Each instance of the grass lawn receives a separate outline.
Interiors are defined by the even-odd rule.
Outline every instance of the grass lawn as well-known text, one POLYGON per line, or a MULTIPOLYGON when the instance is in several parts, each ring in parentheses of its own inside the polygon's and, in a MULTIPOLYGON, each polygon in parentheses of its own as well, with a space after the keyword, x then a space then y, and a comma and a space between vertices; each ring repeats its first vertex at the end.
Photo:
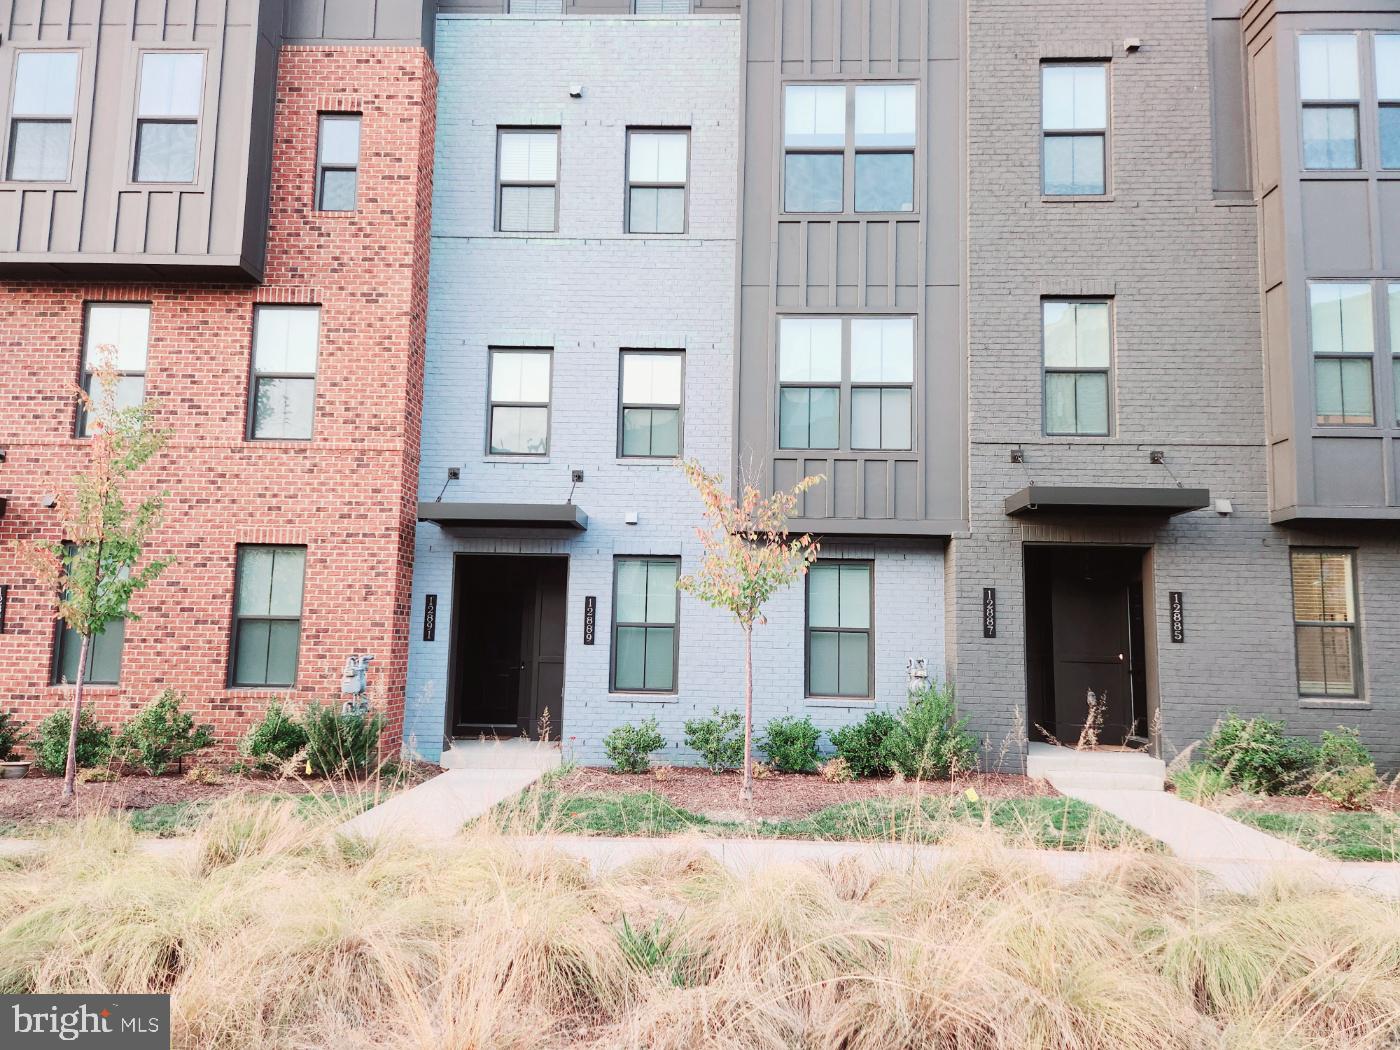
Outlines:
POLYGON ((1282 812, 1243 808, 1226 811, 1230 817, 1316 853, 1342 860, 1371 861, 1400 861, 1400 816, 1392 812, 1282 812))
MULTIPOLYGON (((136 834, 167 838, 191 834, 200 825, 214 801, 197 801, 182 803, 163 803, 128 812, 127 819, 136 834)), ((309 821, 334 818, 345 820, 369 808, 383 797, 372 792, 351 794, 325 795, 313 793, 270 793, 259 797, 272 801, 291 799, 295 801, 297 816, 309 821)))
POLYGON ((906 841, 929 844, 943 841, 951 831, 961 828, 995 829, 1012 845, 1040 848, 1079 850, 1095 847, 1110 848, 1128 845, 1151 850, 1157 845, 1112 816, 1076 800, 1060 797, 1012 798, 972 801, 962 797, 936 796, 866 799, 835 804, 799 819, 746 821, 714 818, 688 810, 653 792, 568 793, 545 785, 504 804, 499 814, 506 826, 536 833, 663 837, 694 832, 721 837, 747 836, 838 841, 906 841))

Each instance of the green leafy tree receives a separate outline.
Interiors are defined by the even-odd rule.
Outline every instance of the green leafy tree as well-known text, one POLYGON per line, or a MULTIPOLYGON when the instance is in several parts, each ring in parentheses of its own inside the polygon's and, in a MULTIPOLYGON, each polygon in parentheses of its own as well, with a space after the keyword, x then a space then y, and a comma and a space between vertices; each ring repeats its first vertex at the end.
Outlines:
POLYGON ((74 686, 63 796, 70 799, 75 791, 77 736, 81 718, 85 680, 93 638, 118 621, 139 619, 130 609, 131 596, 153 583, 170 561, 145 557, 145 546, 159 519, 163 496, 152 495, 129 508, 127 490, 134 485, 136 473, 164 446, 168 435, 151 425, 152 403, 124 406, 119 405, 115 347, 105 345, 98 350, 98 366, 92 374, 91 393, 80 388, 76 394, 84 414, 92 423, 87 469, 73 478, 73 492, 59 496, 60 539, 34 543, 26 552, 40 586, 52 593, 54 614, 81 639, 74 686))
POLYGON ((702 500, 705 525, 696 529, 703 551, 699 570, 678 580, 677 588, 732 616, 744 634, 745 661, 744 730, 741 801, 751 805, 753 794, 753 629, 766 621, 762 610, 775 593, 804 576, 817 556, 819 545, 808 535, 792 538, 786 525, 802 494, 825 479, 820 476, 807 476, 791 489, 764 496, 753 483, 742 483, 737 497, 729 491, 721 475, 708 473, 696 460, 683 461, 681 469, 702 500))

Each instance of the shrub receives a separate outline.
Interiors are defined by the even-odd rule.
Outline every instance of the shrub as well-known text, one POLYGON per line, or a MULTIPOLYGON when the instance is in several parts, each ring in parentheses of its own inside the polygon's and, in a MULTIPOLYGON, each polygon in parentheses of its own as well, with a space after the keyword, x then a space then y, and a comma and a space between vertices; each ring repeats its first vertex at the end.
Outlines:
POLYGON ((884 759, 895 771, 911 779, 944 779, 975 768, 977 749, 976 740, 966 729, 966 720, 958 718, 951 685, 927 682, 911 692, 908 704, 896 717, 895 724, 886 737, 883 748, 884 759))
MULTIPOLYGON (((36 767, 49 775, 62 775, 65 770, 71 721, 70 711, 64 709, 51 714, 40 723, 36 738, 33 742, 36 767)), ((76 763, 79 768, 88 768, 106 765, 111 757, 113 742, 113 731, 111 727, 100 724, 90 707, 84 707, 80 713, 76 750, 76 763)))
POLYGON ((830 738, 838 756, 846 762, 855 777, 887 776, 892 770, 883 750, 886 739, 897 724, 894 717, 885 712, 871 711, 861 722, 846 726, 831 733, 830 738))
POLYGON ((384 716, 378 713, 342 714, 338 708, 311 702, 306 709, 300 722, 306 738, 306 754, 309 767, 313 772, 327 776, 345 773, 354 774, 363 772, 377 761, 379 740, 385 721, 384 716))
POLYGON ((763 736, 758 740, 758 746, 765 754, 774 768, 781 772, 808 773, 816 771, 820 760, 818 745, 821 733, 808 717, 783 716, 772 720, 765 727, 763 736))
POLYGON ((27 742, 28 738, 23 731, 24 723, 11 711, 0 711, 0 762, 10 761, 15 758, 18 747, 27 742))
POLYGON ((819 771, 823 780, 832 783, 849 783, 857 778, 846 759, 838 756, 828 760, 821 765, 819 771))
POLYGON ((604 750, 616 773, 646 773, 650 767, 650 755, 667 747, 667 742, 661 735, 656 717, 649 717, 638 725, 626 724, 615 727, 603 741, 604 750))
POLYGON ((1209 763, 1226 774, 1232 783, 1257 794, 1277 794, 1300 789, 1316 764, 1317 749, 1306 740, 1285 735, 1283 722, 1260 718, 1244 719, 1228 713, 1216 726, 1205 745, 1205 755, 1209 763))
POLYGON ((1229 791, 1233 785, 1229 778, 1223 771, 1204 763, 1195 763, 1171 773, 1171 781, 1179 797, 1186 801, 1201 804, 1207 803, 1216 797, 1229 791))
POLYGON ((251 727, 239 744, 240 753, 250 759, 253 765, 260 768, 266 768, 290 761, 308 746, 306 729, 275 699, 269 702, 261 720, 251 727))
POLYGON ((1323 731, 1313 774, 1313 789, 1324 797, 1346 808, 1365 808, 1380 789, 1380 782, 1372 756, 1360 741, 1358 730, 1340 726, 1336 732, 1323 731))
POLYGON ((125 763, 139 767, 152 776, 161 776, 173 764, 180 764, 186 756, 213 744, 212 725, 195 725, 193 714, 180 710, 182 695, 171 689, 165 689, 121 730, 115 741, 115 754, 125 763))
POLYGON ((743 718, 739 712, 722 712, 715 707, 713 718, 692 720, 684 722, 685 744, 700 754, 707 769, 716 774, 739 767, 743 760, 743 718))

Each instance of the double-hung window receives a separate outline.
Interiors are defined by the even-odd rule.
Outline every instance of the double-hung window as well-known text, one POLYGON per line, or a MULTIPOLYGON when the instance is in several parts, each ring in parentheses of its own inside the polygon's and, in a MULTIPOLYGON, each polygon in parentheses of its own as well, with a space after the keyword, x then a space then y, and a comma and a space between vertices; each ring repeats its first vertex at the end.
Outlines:
POLYGON ((1379 109, 1378 118, 1380 167, 1387 169, 1400 169, 1400 33, 1380 33, 1375 36, 1374 51, 1379 109))
POLYGON ((72 140, 79 68, 79 53, 62 51, 25 51, 16 56, 12 97, 7 178, 12 181, 65 182, 70 178, 72 140))
POLYGON ((501 129, 498 134, 498 178, 497 229, 504 232, 554 232, 557 227, 558 148, 560 131, 556 128, 541 129, 501 129))
POLYGON ((851 448, 858 450, 906 450, 912 447, 914 332, 913 317, 894 318, 852 318, 851 323, 851 448))
POLYGON ((563 0, 509 0, 508 7, 508 13, 513 14, 540 15, 557 15, 563 13, 563 0))
POLYGON ((298 546, 243 545, 237 551, 234 637, 230 679, 233 686, 292 686, 296 680, 302 608, 306 548, 298 546))
POLYGON ((784 134, 783 211, 796 213, 861 212, 912 212, 915 206, 914 157, 917 135, 917 96, 914 84, 859 84, 854 86, 795 83, 784 87, 784 134), (847 194, 848 171, 855 187, 851 196, 847 194))
POLYGON ((1310 311, 1310 341, 1314 364, 1314 384, 1316 423, 1320 425, 1370 425, 1375 422, 1373 388, 1374 331, 1370 285, 1364 283, 1310 282, 1308 286, 1310 311))
POLYGON ((627 146, 628 182, 627 227, 629 233, 684 233, 686 228, 689 131, 684 129, 670 130, 629 130, 627 146))
POLYGON ((613 608, 613 660, 611 692, 675 692, 678 636, 677 625, 677 584, 680 563, 678 558, 625 557, 616 559, 613 608))
POLYGON ((1388 326, 1392 371, 1393 409, 1397 426, 1400 426, 1400 282, 1388 284, 1388 326))
POLYGON ((1047 435, 1082 435, 1105 436, 1110 433, 1110 393, 1111 343, 1110 309, 1108 301, 1065 301, 1047 300, 1042 302, 1043 318, 1044 391, 1044 430, 1047 435))
POLYGON ((357 114, 322 114, 319 119, 318 140, 318 165, 316 195, 316 208, 322 211, 355 211, 357 202, 357 190, 360 149, 361 116, 357 114))
POLYGON ((634 0, 634 9, 636 14, 645 16, 678 15, 691 13, 691 0, 634 0))
POLYGON ((490 353, 488 452, 494 455, 544 455, 548 453, 551 373, 551 352, 544 349, 493 349, 490 353))
POLYGON ((1332 549, 1293 549, 1291 553, 1292 584, 1298 687, 1301 696, 1350 698, 1359 696, 1360 668, 1354 558, 1351 552, 1332 549))
POLYGON ((784 317, 779 321, 779 396, 778 417, 779 447, 783 449, 840 449, 840 412, 842 381, 842 318, 802 318, 784 317))
MULTIPOLYGON (((84 679, 86 684, 105 685, 117 684, 120 679, 120 670, 126 623, 125 617, 110 622, 103 631, 92 636, 89 643, 84 679)), ((58 621, 52 679, 53 684, 71 684, 76 682, 82 644, 82 637, 64 622, 58 621)), ((72 545, 65 545, 70 557, 75 549, 72 545)), ((123 569, 121 574, 124 578, 128 573, 123 569)))
POLYGON ((1108 63, 1055 63, 1042 64, 1042 193, 1047 196, 1101 196, 1107 192, 1108 86, 1108 63))
POLYGON ((141 60, 138 96, 134 181, 142 183, 193 183, 196 177, 200 119, 204 88, 204 53, 145 52, 141 60))
POLYGON ((1360 89, 1357 37, 1349 33, 1317 33, 1298 36, 1303 164, 1305 169, 1357 169, 1360 165, 1359 138, 1358 134, 1360 89))
POLYGON ((683 386, 683 353, 678 351, 625 350, 621 353, 621 383, 619 451, 623 458, 674 458, 680 454, 682 446, 681 410, 683 386))
POLYGON ((815 697, 839 697, 868 698, 872 696, 872 643, 873 570, 871 563, 860 561, 817 561, 807 573, 807 695, 815 697))
POLYGON ((259 306, 255 308, 253 335, 253 373, 249 436, 254 439, 281 439, 304 440, 312 437, 319 338, 320 308, 313 306, 259 306))
POLYGON ((107 408, 119 410, 139 405, 144 401, 151 307, 145 304, 90 303, 86 308, 83 365, 83 385, 91 403, 91 411, 80 411, 77 431, 80 436, 89 434, 107 408), (102 389, 96 380, 104 372, 110 373, 111 389, 102 389))

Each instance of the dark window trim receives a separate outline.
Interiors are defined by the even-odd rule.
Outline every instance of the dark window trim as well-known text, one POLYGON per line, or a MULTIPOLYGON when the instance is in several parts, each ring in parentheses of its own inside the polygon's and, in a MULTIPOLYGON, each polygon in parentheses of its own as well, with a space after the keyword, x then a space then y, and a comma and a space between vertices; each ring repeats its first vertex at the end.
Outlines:
POLYGON ((1362 652, 1360 579, 1358 569, 1358 549, 1353 547, 1304 546, 1289 546, 1290 594, 1290 617, 1293 627, 1293 642, 1295 653, 1295 683, 1300 701, 1340 701, 1364 699, 1364 662, 1362 652), (1354 605, 1352 621, 1299 621, 1296 617, 1296 567, 1294 557, 1298 554, 1346 555, 1348 561, 1354 605), (1349 693, 1307 693, 1302 688, 1302 677, 1297 640, 1297 630, 1299 626, 1314 627, 1347 628, 1351 633, 1351 658, 1354 689, 1349 693))
POLYGON ((235 545, 235 552, 233 568, 232 594, 226 687, 230 689, 249 690, 259 690, 295 688, 299 676, 301 651, 301 632, 305 611, 305 587, 306 569, 309 558, 308 546, 304 544, 284 543, 240 543, 235 545), (244 551, 250 549, 301 550, 303 557, 303 587, 300 614, 296 617, 261 615, 239 615, 238 610, 239 586, 239 569, 244 551), (241 683, 237 680, 238 644, 240 633, 239 627, 243 621, 256 622, 296 623, 298 631, 297 658, 292 680, 287 682, 241 683))
POLYGON ((496 175, 494 232, 537 235, 557 234, 559 230, 560 188, 562 165, 562 125, 498 125, 496 147, 496 175), (556 160, 553 180, 503 180, 501 166, 503 141, 505 136, 514 133, 551 133, 555 135, 556 149, 556 160), (554 221, 550 230, 505 230, 502 226, 502 211, 503 189, 518 187, 554 187, 554 221))
POLYGON ((34 41, 16 49, 10 61, 9 89, 10 109, 8 113, 3 143, 4 152, 3 167, 4 181, 30 188, 45 186, 67 186, 73 183, 74 157, 79 113, 84 112, 83 83, 85 70, 84 54, 86 49, 66 41, 59 46, 44 47, 42 41, 34 41), (78 56, 78 64, 75 76, 73 109, 68 116, 20 113, 14 109, 20 57, 30 53, 70 53, 78 56), (66 123, 69 128, 68 168, 63 179, 16 179, 12 174, 16 125, 21 122, 66 123))
MULTIPOLYGON (((148 335, 146 349, 146 368, 139 372, 126 372, 118 370, 117 374, 119 378, 141 377, 143 381, 143 404, 145 400, 145 380, 149 372, 150 324, 154 314, 152 301, 84 300, 83 305, 83 316, 78 365, 78 381, 82 389, 91 396, 92 390, 92 373, 88 370, 87 345, 92 308, 132 306, 146 307, 148 323, 148 335)), ((91 436, 88 428, 89 419, 80 401, 75 408, 73 437, 86 438, 91 436)))
POLYGON ((617 616, 619 564, 625 561, 662 562, 674 563, 678 580, 681 574, 681 557, 677 555, 628 554, 614 556, 610 615, 611 619, 608 690, 610 695, 677 695, 679 691, 679 647, 681 606, 679 588, 676 592, 675 618, 673 622, 640 623, 632 621, 619 621, 617 616), (637 688, 619 689, 616 682, 616 663, 618 631, 619 627, 664 627, 672 628, 673 643, 672 652, 673 684, 670 689, 657 689, 637 688))
POLYGON ((625 188, 624 201, 624 231, 629 235, 641 237, 672 237, 689 235, 690 179, 693 141, 691 126, 660 126, 638 125, 626 127, 624 167, 625 188), (686 145, 686 168, 684 180, 680 182, 632 182, 630 171, 630 161, 634 134, 651 134, 658 135, 671 134, 684 136, 686 145), (683 193, 683 206, 682 227, 680 231, 656 232, 632 231, 631 226, 631 203, 632 189, 681 189, 683 193))
POLYGON ((1369 50, 1362 47, 1363 38, 1372 35, 1355 29, 1300 29, 1293 37, 1294 65, 1294 82, 1297 90, 1298 110, 1295 118, 1298 149, 1298 165, 1302 172, 1353 172, 1365 169, 1367 152, 1363 140, 1364 134, 1361 117, 1363 99, 1368 93, 1367 64, 1374 61, 1374 45, 1369 50), (1354 99, 1328 99, 1304 97, 1302 86, 1302 67, 1300 41, 1305 36, 1351 36, 1355 42, 1358 86, 1358 97, 1354 99), (1344 167, 1310 167, 1306 161, 1306 141, 1303 133, 1304 115, 1308 109, 1344 109, 1350 111, 1355 132, 1356 164, 1344 167))
POLYGON ((1040 356, 1042 376, 1041 386, 1042 404, 1042 435, 1049 437, 1080 438, 1102 438, 1115 436, 1116 428, 1115 367, 1116 359, 1116 313, 1115 296, 1043 296, 1040 301, 1041 325, 1040 356), (1046 337, 1045 306, 1058 303, 1071 304, 1105 304, 1108 310, 1108 365, 1104 368, 1049 366, 1046 361, 1046 337), (1106 427, 1104 431, 1081 431, 1063 432, 1049 430, 1049 412, 1048 377, 1053 374, 1090 375, 1104 375, 1106 379, 1107 406, 1106 427))
POLYGON ((859 565, 867 567, 869 591, 869 625, 866 629, 852 628, 814 628, 824 633, 851 634, 863 634, 867 636, 867 678, 868 690, 866 694, 818 693, 813 692, 811 682, 811 638, 813 630, 810 617, 810 570, 806 575, 804 583, 804 698, 810 700, 874 700, 876 693, 875 679, 875 560, 856 558, 819 558, 812 567, 859 565))
MULTIPOLYGON (((1388 289, 1390 282, 1383 278, 1379 280, 1382 294, 1378 295, 1377 280, 1367 277, 1352 278, 1310 278, 1305 281, 1305 293, 1307 348, 1311 366, 1308 378, 1311 390, 1312 425, 1316 428, 1327 429, 1354 427, 1379 428, 1381 416, 1377 410, 1381 385, 1377 383, 1376 372, 1377 362, 1383 357, 1378 351, 1378 336, 1386 331, 1388 324, 1388 289), (1315 337, 1312 301, 1312 288, 1320 285, 1344 285, 1363 286, 1367 287, 1372 324, 1372 346, 1368 352, 1318 351, 1314 349, 1315 337), (1371 388, 1371 417, 1369 421, 1331 423, 1323 421, 1318 411, 1317 366, 1318 361, 1367 361, 1371 388), (1382 314, 1379 323, 1376 315, 1378 308, 1382 314)), ((1392 349, 1394 354, 1397 333, 1391 333, 1392 349)), ((1400 417, 1400 406, 1391 406, 1396 409, 1395 414, 1400 417)))
POLYGON ((618 362, 617 458, 632 461, 647 461, 668 462, 684 455, 685 443, 685 411, 686 357, 684 349, 625 347, 620 349, 618 362), (680 399, 677 404, 649 403, 632 403, 624 400, 625 363, 628 356, 672 356, 680 359, 680 399), (678 440, 678 450, 675 456, 635 455, 625 453, 623 439, 625 410, 630 409, 673 409, 677 411, 678 440))
POLYGON ((1113 75, 1111 58, 1075 58, 1041 59, 1038 77, 1038 94, 1041 138, 1039 186, 1042 197, 1051 200, 1101 200, 1110 198, 1114 194, 1112 152, 1113 98, 1113 75), (1045 69, 1049 67, 1100 67, 1104 68, 1105 122, 1103 129, 1048 129, 1044 128, 1045 69), (1045 151, 1046 142, 1053 137, 1100 137, 1103 141, 1103 189, 1101 193, 1081 194, 1050 193, 1046 188, 1045 151))
POLYGON ((517 458, 544 459, 550 455, 552 438, 553 383, 555 376, 553 347, 488 345, 488 353, 486 387, 485 454, 492 459, 510 459, 517 458), (547 399, 543 404, 536 402, 494 401, 492 391, 492 382, 497 353, 543 353, 549 356, 549 373, 547 399), (493 452, 492 447, 494 408, 544 408, 546 412, 545 449, 540 452, 493 452))
POLYGON ((319 370, 321 362, 321 334, 323 305, 319 303, 254 303, 250 328, 249 359, 249 377, 247 389, 247 405, 245 427, 245 440, 251 442, 292 442, 309 443, 315 436, 316 404, 319 370), (256 356, 256 345, 258 315, 265 309, 313 309, 317 311, 317 329, 316 370, 310 373, 274 372, 260 372, 257 367, 256 356), (264 379, 309 379, 312 383, 312 409, 311 432, 304 437, 260 437, 255 434, 256 418, 256 399, 259 380, 264 379))
POLYGON ((803 76, 781 79, 779 87, 781 166, 779 177, 780 214, 796 216, 810 215, 815 216, 845 215, 914 217, 921 214, 919 150, 925 100, 917 78, 902 77, 882 78, 838 77, 827 79, 803 76), (855 145, 855 90, 861 87, 888 87, 909 85, 915 89, 915 144, 906 146, 855 145), (845 88, 844 104, 845 108, 844 143, 840 146, 788 146, 786 138, 786 90, 790 87, 837 87, 845 88), (912 207, 908 211, 856 210, 855 157, 862 154, 909 154, 913 159, 912 207), (792 155, 826 155, 842 157, 842 207, 826 211, 797 211, 786 208, 786 159, 792 155))
POLYGON ((137 189, 166 186, 185 187, 198 185, 201 181, 201 159, 204 143, 205 94, 208 89, 211 49, 185 44, 174 46, 144 46, 138 51, 136 64, 132 106, 133 122, 129 146, 128 188, 137 189), (145 58, 151 54, 198 54, 201 58, 201 79, 199 101, 199 113, 195 116, 143 116, 140 109, 140 96, 145 58), (196 129, 194 149, 194 167, 191 179, 187 181, 142 180, 138 178, 141 130, 144 124, 193 124, 196 129))
POLYGON ((314 210, 336 214, 348 214, 358 211, 359 176, 363 149, 363 113, 356 111, 317 111, 316 179, 314 189, 314 210), (356 161, 352 164, 323 162, 322 147, 324 139, 324 128, 327 118, 336 119, 354 118, 358 124, 356 161), (356 195, 354 207, 346 209, 328 209, 324 207, 324 179, 327 172, 354 172, 356 176, 356 195))

